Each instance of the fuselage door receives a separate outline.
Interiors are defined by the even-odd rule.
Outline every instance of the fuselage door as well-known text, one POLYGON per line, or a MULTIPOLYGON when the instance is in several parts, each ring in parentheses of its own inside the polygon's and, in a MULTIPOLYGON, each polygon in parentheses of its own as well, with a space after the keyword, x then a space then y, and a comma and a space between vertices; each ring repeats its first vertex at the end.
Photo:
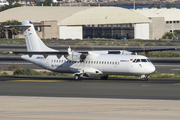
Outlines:
POLYGON ((47 57, 46 62, 46 68, 48 69, 50 65, 49 60, 47 57))

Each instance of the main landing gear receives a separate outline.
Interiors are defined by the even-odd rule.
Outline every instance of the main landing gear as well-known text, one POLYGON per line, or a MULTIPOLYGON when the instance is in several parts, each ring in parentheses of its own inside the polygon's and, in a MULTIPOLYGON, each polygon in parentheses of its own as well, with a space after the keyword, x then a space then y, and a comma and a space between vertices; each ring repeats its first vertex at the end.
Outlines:
POLYGON ((107 80, 108 79, 108 75, 106 76, 101 76, 100 79, 103 80, 107 80))
POLYGON ((83 77, 79 74, 75 74, 74 77, 75 80, 81 80, 83 77))
POLYGON ((144 81, 148 81, 149 75, 141 75, 139 78, 144 81))

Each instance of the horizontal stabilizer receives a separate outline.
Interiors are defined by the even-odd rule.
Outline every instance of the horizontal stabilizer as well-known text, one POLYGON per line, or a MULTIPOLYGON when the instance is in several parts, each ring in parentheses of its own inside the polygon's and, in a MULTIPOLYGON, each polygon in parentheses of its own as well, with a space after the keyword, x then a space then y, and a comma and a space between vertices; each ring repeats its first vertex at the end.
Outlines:
POLYGON ((49 55, 67 55, 68 53, 69 52, 59 51, 55 52, 57 51, 53 51, 47 52, 49 51, 38 52, 34 52, 20 51, 9 51, 6 53, 9 53, 14 54, 12 53, 17 54, 27 54, 40 55, 38 54, 42 55, 46 55, 44 54, 49 55))
POLYGON ((32 27, 29 25, 5 25, 7 26, 2 26, 7 28, 18 27, 32 27))
MULTIPOLYGON (((7 26, 2 26, 7 28, 18 27, 31 27, 31 25, 5 25, 7 26)), ((34 27, 51 27, 51 25, 34 25, 34 27)))

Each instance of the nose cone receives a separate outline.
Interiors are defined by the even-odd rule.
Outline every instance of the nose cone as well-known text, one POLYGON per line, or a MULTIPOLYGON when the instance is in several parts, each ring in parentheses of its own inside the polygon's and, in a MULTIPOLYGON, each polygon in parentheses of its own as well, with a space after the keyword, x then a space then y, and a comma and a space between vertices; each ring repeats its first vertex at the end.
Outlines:
POLYGON ((155 72, 156 69, 154 65, 153 64, 148 68, 148 72, 151 73, 155 72))

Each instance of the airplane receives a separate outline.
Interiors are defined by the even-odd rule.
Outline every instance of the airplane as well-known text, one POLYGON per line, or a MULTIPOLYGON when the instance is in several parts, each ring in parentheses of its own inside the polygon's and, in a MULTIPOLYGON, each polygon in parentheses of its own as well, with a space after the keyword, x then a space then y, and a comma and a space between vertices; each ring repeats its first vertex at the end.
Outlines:
POLYGON ((103 80, 104 80, 108 79, 108 75, 130 75, 139 76, 140 79, 147 81, 149 77, 149 75, 153 73, 156 69, 155 67, 148 58, 142 55, 137 55, 138 52, 145 52, 147 53, 151 51, 177 50, 175 49, 177 48, 168 48, 148 49, 144 49, 122 50, 116 50, 94 51, 74 51, 69 47, 67 51, 60 51, 50 48, 43 43, 36 33, 34 26, 47 27, 51 27, 48 25, 33 25, 30 21, 26 20, 24 20, 23 22, 22 20, 22 25, 13 25, 3 26, 6 27, 22 27, 24 31, 25 38, 27 49, 27 51, 9 51, 8 53, 22 54, 26 54, 21 56, 21 58, 37 65, 48 70, 63 73, 73 73, 74 79, 76 80, 80 80, 84 77, 99 77, 103 80))

